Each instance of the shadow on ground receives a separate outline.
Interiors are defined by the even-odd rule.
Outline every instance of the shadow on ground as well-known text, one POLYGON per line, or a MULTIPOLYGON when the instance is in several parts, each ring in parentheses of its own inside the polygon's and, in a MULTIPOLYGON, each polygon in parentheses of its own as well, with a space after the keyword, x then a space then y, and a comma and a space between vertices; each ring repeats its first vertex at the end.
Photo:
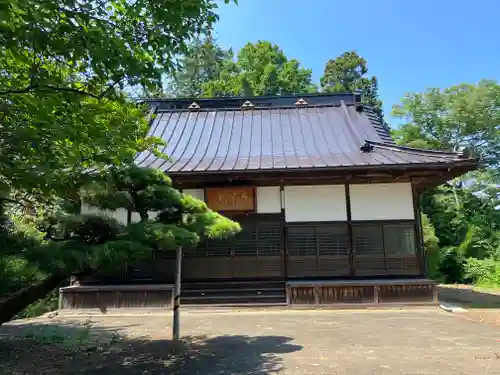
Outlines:
POLYGON ((282 362, 278 355, 302 350, 301 346, 290 344, 291 338, 280 336, 249 336, 183 337, 181 344, 167 340, 149 340, 145 338, 131 338, 122 337, 111 328, 91 327, 70 322, 63 325, 57 323, 45 325, 30 323, 0 326, 0 367, 5 375, 21 374, 30 375, 55 375, 70 374, 103 375, 115 374, 126 375, 154 374, 202 375, 242 375, 246 374, 261 375, 282 373, 282 362))

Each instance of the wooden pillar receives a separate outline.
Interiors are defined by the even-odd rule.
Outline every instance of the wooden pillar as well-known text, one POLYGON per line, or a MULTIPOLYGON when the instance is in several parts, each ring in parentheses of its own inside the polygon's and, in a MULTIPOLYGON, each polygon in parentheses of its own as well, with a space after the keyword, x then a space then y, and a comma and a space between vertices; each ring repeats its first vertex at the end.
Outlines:
MULTIPOLYGON (((285 203, 284 186, 280 184, 280 197, 279 195, 281 209, 282 223, 281 243, 282 253, 282 259, 283 275, 285 280, 289 279, 288 278, 288 262, 287 239, 287 231, 285 215, 285 203)), ((288 295, 288 289, 287 292, 288 295)))
POLYGON ((63 301, 62 288, 58 288, 58 311, 62 310, 63 306, 63 301))
POLYGON ((412 192, 413 202, 415 221, 415 242, 416 250, 417 262, 419 269, 421 275, 427 276, 427 256, 424 244, 423 231, 421 220, 420 201, 420 191, 416 185, 412 182, 412 192))
POLYGON ((381 223, 376 223, 380 225, 380 228, 382 236, 381 241, 382 239, 382 246, 383 250, 384 262, 385 273, 388 274, 389 274, 388 270, 387 253, 385 237, 385 227, 383 222, 381 223))
POLYGON ((374 298, 373 303, 377 304, 380 303, 380 296, 379 298, 380 286, 378 285, 374 285, 374 298))
POLYGON ((180 247, 176 249, 176 271, 174 293, 173 316, 173 340, 176 341, 180 340, 180 309, 181 287, 181 281, 182 259, 182 248, 180 247))
POLYGON ((351 208, 350 191, 350 187, 347 182, 344 186, 345 186, 346 211, 347 215, 347 230, 348 234, 349 254, 349 260, 350 276, 355 276, 355 249, 353 236, 352 223, 351 208))

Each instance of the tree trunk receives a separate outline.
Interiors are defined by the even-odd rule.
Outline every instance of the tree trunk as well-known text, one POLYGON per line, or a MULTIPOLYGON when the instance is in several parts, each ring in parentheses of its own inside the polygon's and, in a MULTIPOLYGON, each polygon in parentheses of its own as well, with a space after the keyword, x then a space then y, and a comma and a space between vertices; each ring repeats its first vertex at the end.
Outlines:
POLYGON ((53 276, 38 282, 16 292, 5 298, 0 300, 0 325, 10 320, 26 307, 44 297, 54 289, 61 285, 66 278, 66 276, 53 276))

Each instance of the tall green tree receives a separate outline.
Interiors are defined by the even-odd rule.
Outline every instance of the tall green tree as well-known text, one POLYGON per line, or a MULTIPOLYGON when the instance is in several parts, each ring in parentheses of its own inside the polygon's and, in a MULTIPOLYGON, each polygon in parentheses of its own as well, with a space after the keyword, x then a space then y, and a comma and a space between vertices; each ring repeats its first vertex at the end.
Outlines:
POLYGON ((165 89, 165 95, 171 97, 199 97, 203 95, 203 84, 210 81, 218 79, 228 60, 232 59, 234 55, 231 49, 227 50, 222 49, 216 42, 211 34, 202 38, 198 38, 188 46, 187 51, 179 58, 178 69, 173 73, 173 77, 168 82, 165 89))
POLYGON ((154 0, 125 1, 87 0, 78 1, 68 0, 15 0, 0 2, 0 124, 0 183, 5 197, 11 189, 46 190, 59 187, 83 170, 130 162, 137 151, 155 148, 159 140, 146 137, 147 127, 144 110, 129 101, 121 92, 124 87, 132 85, 156 86, 160 83, 162 74, 173 72, 175 65, 175 56, 186 51, 186 42, 201 32, 207 32, 216 20, 215 1, 207 0, 182 1, 174 0, 166 7, 154 0))
POLYGON ((97 208, 102 212, 124 209, 130 213, 129 218, 136 214, 141 218, 137 223, 129 220, 126 226, 103 214, 64 215, 60 212, 57 216, 42 217, 38 225, 39 231, 45 234, 44 240, 37 243, 37 239, 31 237, 29 242, 18 235, 13 242, 18 246, 0 247, 2 258, 13 256, 27 264, 42 274, 41 280, 0 300, 0 323, 8 321, 24 308, 44 296, 72 275, 83 276, 98 272, 112 272, 124 267, 125 262, 130 263, 137 262, 151 257, 154 252, 172 251, 179 247, 195 247, 201 238, 225 237, 236 233, 241 229, 238 224, 210 210, 204 202, 182 193, 172 187, 172 182, 162 171, 148 168, 127 167, 118 169, 113 169, 83 186, 81 195, 84 203, 97 208))
POLYGON ((219 96, 262 96, 296 94, 315 91, 311 78, 312 70, 302 68, 297 60, 287 58, 283 51, 278 46, 266 41, 259 41, 255 43, 247 43, 238 53, 235 60, 230 54, 225 61, 223 68, 217 78, 206 82, 202 84, 203 95, 208 97, 219 96))
POLYGON ((394 106, 393 111, 394 116, 403 120, 405 122, 393 133, 397 139, 406 144, 426 148, 431 147, 443 150, 452 150, 456 151, 466 148, 473 153, 481 157, 486 162, 496 164, 500 159, 500 85, 490 80, 484 80, 476 84, 462 84, 445 89, 431 88, 423 93, 409 93, 403 99, 401 104, 394 106))
POLYGON ((432 88, 423 93, 409 93, 403 99, 401 104, 393 107, 393 115, 405 121, 393 134, 398 143, 415 147, 458 151, 466 148, 472 155, 479 156, 484 164, 480 170, 449 182, 424 194, 422 201, 422 209, 429 216, 442 250, 443 270, 450 281, 460 281, 463 274, 463 263, 468 256, 481 259, 492 257, 499 259, 500 249, 500 210, 498 209, 500 204, 498 167, 500 158, 500 87, 496 82, 485 80, 475 84, 462 84, 446 89, 432 88))
POLYGON ((367 76, 368 72, 367 61, 355 52, 345 52, 336 58, 328 61, 325 67, 323 76, 320 79, 321 90, 324 92, 354 92, 358 90, 362 92, 362 98, 363 102, 371 106, 378 115, 381 121, 383 121, 382 103, 378 95, 378 82, 376 76, 367 76))

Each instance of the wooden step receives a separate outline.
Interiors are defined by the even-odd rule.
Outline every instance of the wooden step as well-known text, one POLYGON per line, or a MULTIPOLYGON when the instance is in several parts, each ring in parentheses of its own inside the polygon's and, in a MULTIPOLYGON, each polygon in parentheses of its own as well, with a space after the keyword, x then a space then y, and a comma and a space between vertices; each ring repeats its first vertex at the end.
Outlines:
POLYGON ((285 288, 257 288, 253 289, 211 289, 189 290, 181 290, 181 298, 190 297, 204 296, 207 297, 230 296, 254 296, 277 295, 281 295, 285 296, 286 292, 285 288))
POLYGON ((287 302, 277 302, 273 303, 263 302, 256 302, 251 304, 243 303, 220 303, 202 304, 198 304, 194 303, 186 305, 180 305, 183 309, 191 312, 195 312, 198 310, 218 311, 225 312, 233 310, 235 308, 239 308, 247 310, 249 309, 270 308, 272 307, 277 308, 282 308, 287 307, 287 302))
POLYGON ((183 284, 181 292, 181 300, 183 304, 194 305, 212 305, 231 304, 252 305, 261 303, 276 304, 282 304, 286 303, 286 285, 284 281, 215 281, 207 282, 187 283, 183 284))
POLYGON ((209 282, 186 282, 182 284, 182 290, 222 290, 245 289, 264 289, 268 288, 285 289, 286 285, 285 281, 213 281, 209 282))
POLYGON ((286 296, 284 295, 250 296, 252 295, 227 296, 215 296, 187 297, 181 298, 181 305, 229 305, 233 304, 247 305, 251 304, 251 305, 263 303, 274 305, 275 304, 286 304, 286 296))

